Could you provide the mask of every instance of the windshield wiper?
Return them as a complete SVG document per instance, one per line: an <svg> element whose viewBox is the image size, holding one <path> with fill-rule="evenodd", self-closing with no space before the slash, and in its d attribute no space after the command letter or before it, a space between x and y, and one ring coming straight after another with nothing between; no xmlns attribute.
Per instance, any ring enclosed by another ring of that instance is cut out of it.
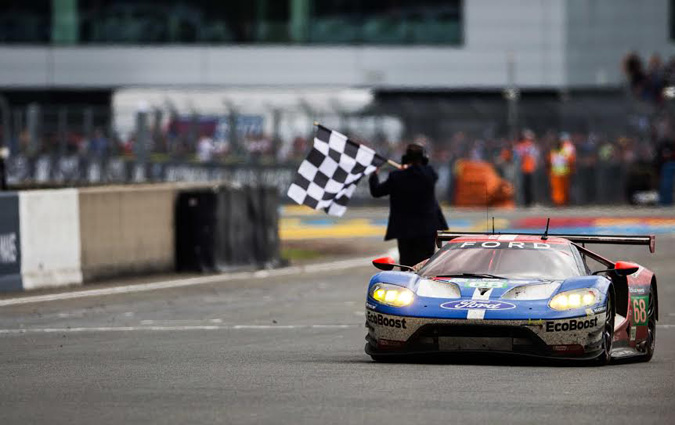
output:
<svg viewBox="0 0 675 425"><path fill-rule="evenodd" d="M484 273L458 273L454 274L452 274L438 275L433 277L465 277L472 278L470 277L477 278L484 278L505 279L509 279L506 277Z"/></svg>

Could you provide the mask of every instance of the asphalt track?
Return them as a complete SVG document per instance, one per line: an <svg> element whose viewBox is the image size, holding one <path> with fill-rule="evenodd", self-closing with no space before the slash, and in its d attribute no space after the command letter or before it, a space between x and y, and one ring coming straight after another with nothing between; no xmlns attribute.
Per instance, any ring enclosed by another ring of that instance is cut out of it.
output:
<svg viewBox="0 0 675 425"><path fill-rule="evenodd" d="M653 361L596 367L487 357L452 358L444 362L375 364L363 352L365 330L363 310L365 284L374 271L363 258L364 267L345 262L336 270L293 270L281 276L259 274L212 282L152 290L0 306L0 424L231 423L235 424L462 423L599 423L624 424L675 423L675 260L675 237L659 236L656 254L650 255L645 247L600 248L601 252L614 259L631 259L655 270L659 279L661 318L657 332L657 348Z"/></svg>

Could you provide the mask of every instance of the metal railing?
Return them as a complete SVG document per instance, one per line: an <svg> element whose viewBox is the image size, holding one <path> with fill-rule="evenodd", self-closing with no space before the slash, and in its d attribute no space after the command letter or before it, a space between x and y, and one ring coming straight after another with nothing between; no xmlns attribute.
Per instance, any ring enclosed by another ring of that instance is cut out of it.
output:
<svg viewBox="0 0 675 425"><path fill-rule="evenodd" d="M513 147L514 126L532 128L537 134L541 156L535 190L535 202L547 204L550 200L544 157L556 141L558 131L570 132L576 142L578 162L573 180L572 202L577 204L626 202L628 190L647 190L658 185L652 164L655 153L651 136L659 120L672 121L673 113L633 102L620 94L607 95L582 95L571 97L520 99L517 105L517 124L513 122L513 103L501 97L475 96L451 101L400 96L394 99L380 99L358 112L345 112L336 104L332 110L313 110L309 104L293 109L275 109L241 112L232 107L219 114L194 112L188 114L180 113L166 106L145 108L139 111L114 111L108 107L31 105L17 108L0 101L2 144L11 151L6 166L9 185L77 185L155 181L235 180L241 183L267 181L285 191L298 165L312 144L313 122L318 121L372 147L384 156L398 158L410 141L426 143L441 176L438 187L440 199L451 200L454 162L459 159L476 159L493 163L499 172L519 188L519 172L503 162L502 154ZM360 187L355 196L356 201L369 199L366 187ZM645 183L633 188L636 175Z"/></svg>

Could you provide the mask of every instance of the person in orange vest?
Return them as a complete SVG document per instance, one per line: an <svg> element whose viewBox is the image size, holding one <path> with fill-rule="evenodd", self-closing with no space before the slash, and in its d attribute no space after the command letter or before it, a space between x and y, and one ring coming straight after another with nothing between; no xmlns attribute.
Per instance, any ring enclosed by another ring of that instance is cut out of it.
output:
<svg viewBox="0 0 675 425"><path fill-rule="evenodd" d="M564 206L569 204L570 194L571 179L574 169L576 151L568 135L562 133L555 148L550 151L548 160L552 202L557 206Z"/></svg>
<svg viewBox="0 0 675 425"><path fill-rule="evenodd" d="M515 145L515 153L520 162L521 180L521 186L523 194L523 201L525 206L530 206L533 201L534 174L537 168L537 163L539 155L539 150L535 142L535 136L533 131L524 129L521 140Z"/></svg>

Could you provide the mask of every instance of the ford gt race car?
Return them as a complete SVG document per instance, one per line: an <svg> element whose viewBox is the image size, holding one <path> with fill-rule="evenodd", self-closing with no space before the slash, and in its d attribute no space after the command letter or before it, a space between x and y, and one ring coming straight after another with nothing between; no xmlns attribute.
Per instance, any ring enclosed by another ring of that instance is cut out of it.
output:
<svg viewBox="0 0 675 425"><path fill-rule="evenodd" d="M429 259L413 268L395 264L391 257L376 258L372 263L383 271L373 276L368 286L366 306L367 343L364 351L377 361L392 360L404 355L478 352L501 353L557 358L590 360L602 365L619 358L638 357L647 361L653 356L658 308L657 280L653 272L639 265L624 261L612 261L586 248L586 244L626 244L647 245L654 252L655 236L623 236L490 234L438 232L437 243L441 249ZM402 271L391 271L397 266Z"/></svg>

